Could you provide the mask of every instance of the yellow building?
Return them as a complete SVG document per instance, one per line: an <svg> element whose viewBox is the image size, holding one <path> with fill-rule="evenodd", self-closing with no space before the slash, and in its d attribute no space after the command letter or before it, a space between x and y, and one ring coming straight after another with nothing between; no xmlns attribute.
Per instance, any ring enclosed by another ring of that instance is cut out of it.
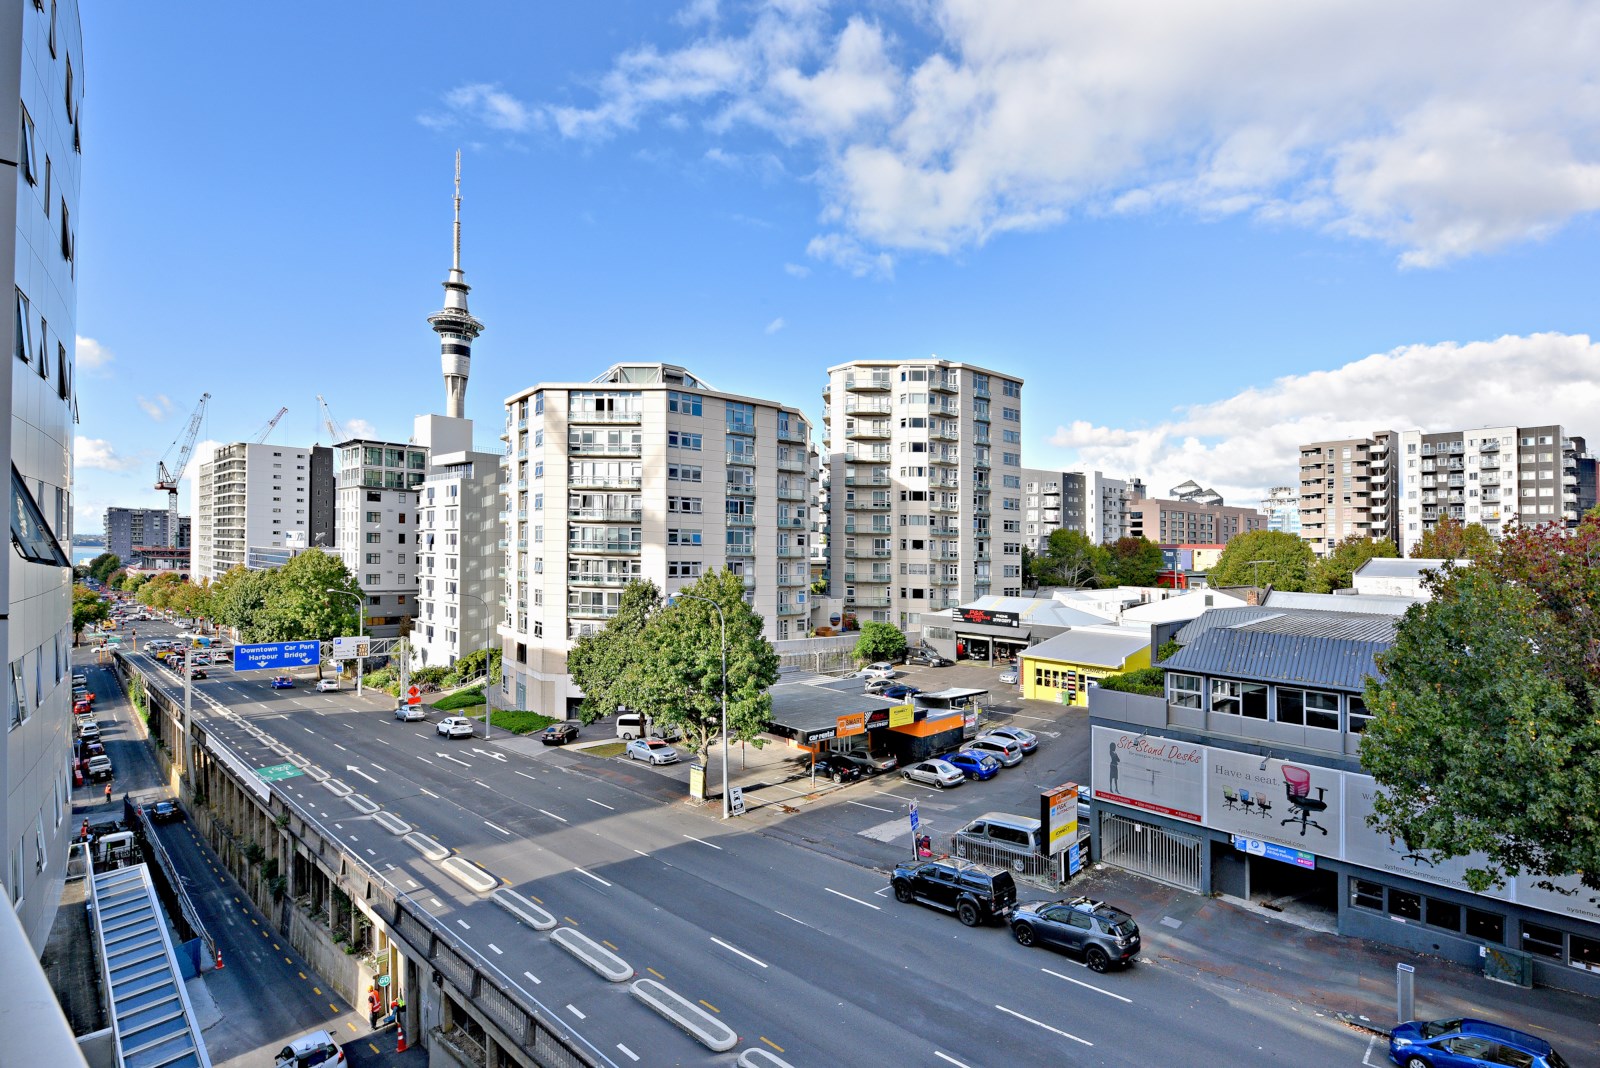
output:
<svg viewBox="0 0 1600 1068"><path fill-rule="evenodd" d="M1142 628L1124 628L1113 626L1089 626L1072 628L1022 652L1020 656L1020 683L1024 698L1063 704L1086 706L1088 684L1106 676L1151 665L1150 632Z"/></svg>

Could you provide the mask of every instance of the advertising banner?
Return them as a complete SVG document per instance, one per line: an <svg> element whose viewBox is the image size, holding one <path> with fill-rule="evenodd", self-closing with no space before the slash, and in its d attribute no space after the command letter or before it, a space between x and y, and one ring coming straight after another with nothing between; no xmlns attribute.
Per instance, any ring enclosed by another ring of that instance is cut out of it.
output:
<svg viewBox="0 0 1600 1068"><path fill-rule="evenodd" d="M1079 791L1076 784L1069 783L1040 793L1040 817L1044 831L1047 855L1054 855L1062 852L1077 841L1078 835L1077 807Z"/></svg>
<svg viewBox="0 0 1600 1068"><path fill-rule="evenodd" d="M854 713L837 717L836 737L843 738L863 734L865 730L865 713Z"/></svg>
<svg viewBox="0 0 1600 1068"><path fill-rule="evenodd" d="M1315 869L1316 865L1314 853L1282 846L1269 842L1233 835L1231 839L1235 848L1250 855L1279 861L1308 869Z"/></svg>
<svg viewBox="0 0 1600 1068"><path fill-rule="evenodd" d="M1202 823L1204 810L1205 747L1129 731L1096 726L1093 730L1093 787L1096 797L1193 823Z"/></svg>
<svg viewBox="0 0 1600 1068"><path fill-rule="evenodd" d="M888 711L888 725L892 728L904 726L913 723L915 718L915 705L907 703L891 707Z"/></svg>
<svg viewBox="0 0 1600 1068"><path fill-rule="evenodd" d="M1365 822L1374 812L1373 797L1379 788L1369 775L1345 775L1345 859L1369 868L1464 889L1465 870L1475 862L1468 858L1448 860L1427 855L1412 849L1404 841L1380 833Z"/></svg>
<svg viewBox="0 0 1600 1068"><path fill-rule="evenodd" d="M1206 800L1209 826L1245 837L1275 842L1329 856L1339 855L1341 830L1341 772L1316 765L1261 757L1253 754L1215 748L1207 748Z"/></svg>
<svg viewBox="0 0 1600 1068"><path fill-rule="evenodd" d="M962 621L973 624L1017 628L1020 624L1020 618L1017 613L1009 612L994 612L978 609L970 609L962 608L957 610Z"/></svg>

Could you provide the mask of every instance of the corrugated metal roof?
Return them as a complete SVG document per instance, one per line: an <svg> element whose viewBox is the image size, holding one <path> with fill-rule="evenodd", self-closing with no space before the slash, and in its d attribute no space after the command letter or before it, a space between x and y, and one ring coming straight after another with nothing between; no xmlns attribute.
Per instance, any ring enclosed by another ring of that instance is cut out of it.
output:
<svg viewBox="0 0 1600 1068"><path fill-rule="evenodd" d="M1412 605L1419 602L1420 598L1401 595L1379 594L1360 594L1352 592L1329 594L1272 591L1265 599L1262 607L1315 611L1400 616Z"/></svg>
<svg viewBox="0 0 1600 1068"><path fill-rule="evenodd" d="M1362 691L1368 676L1382 678L1373 658L1388 648L1391 642L1354 640L1312 635L1279 633L1237 628L1212 628L1162 663L1163 668L1197 674L1275 683L1295 684L1354 692Z"/></svg>
<svg viewBox="0 0 1600 1068"><path fill-rule="evenodd" d="M1148 631L1121 630L1102 627L1098 628L1074 628L1023 651L1022 658L1045 659L1069 663L1121 668L1128 657L1149 646L1150 638Z"/></svg>
<svg viewBox="0 0 1600 1068"><path fill-rule="evenodd" d="M1392 644L1398 620L1395 616L1250 606L1230 609L1211 609L1179 630L1176 640L1186 646L1196 642L1201 635L1217 629L1247 629L1267 633L1293 634Z"/></svg>
<svg viewBox="0 0 1600 1068"><path fill-rule="evenodd" d="M983 596L960 607L964 609L977 609L990 612L1007 612L1017 614L1024 628L1034 625L1059 628L1105 624L1109 617L1069 606L1052 599L993 596ZM953 625L957 627L971 626L956 616Z"/></svg>
<svg viewBox="0 0 1600 1068"><path fill-rule="evenodd" d="M1367 577L1388 578L1419 579L1425 571L1438 569L1448 562L1453 562L1463 567L1471 562L1465 559L1452 561L1441 559L1383 558L1374 558L1367 561L1357 568L1355 574Z"/></svg>

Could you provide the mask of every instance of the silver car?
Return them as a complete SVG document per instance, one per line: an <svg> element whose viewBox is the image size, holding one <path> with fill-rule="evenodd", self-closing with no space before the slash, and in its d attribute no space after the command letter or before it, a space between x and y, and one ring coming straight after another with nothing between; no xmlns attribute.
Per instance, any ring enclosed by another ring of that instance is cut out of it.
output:
<svg viewBox="0 0 1600 1068"><path fill-rule="evenodd" d="M1034 733L1023 728L1012 726L1000 726L987 730L984 734L1011 739L1021 745L1024 754L1030 754L1038 747L1039 739Z"/></svg>
<svg viewBox="0 0 1600 1068"><path fill-rule="evenodd" d="M668 764L678 762L680 758L676 750L665 742L657 738L639 739L627 743L625 751L630 760L644 760L653 765Z"/></svg>
<svg viewBox="0 0 1600 1068"><path fill-rule="evenodd" d="M985 733L962 747L963 750L991 755L1000 761L1003 767L1013 767L1023 762L1024 754L1021 745L1012 739Z"/></svg>
<svg viewBox="0 0 1600 1068"><path fill-rule="evenodd" d="M401 702L396 707L394 714L395 719L405 722L416 721L424 721L426 717L426 710L424 705L420 704L412 705Z"/></svg>
<svg viewBox="0 0 1600 1068"><path fill-rule="evenodd" d="M932 759L915 763L903 768L901 774L905 780L937 787L941 789L961 785L965 780L964 774L950 762L940 759Z"/></svg>

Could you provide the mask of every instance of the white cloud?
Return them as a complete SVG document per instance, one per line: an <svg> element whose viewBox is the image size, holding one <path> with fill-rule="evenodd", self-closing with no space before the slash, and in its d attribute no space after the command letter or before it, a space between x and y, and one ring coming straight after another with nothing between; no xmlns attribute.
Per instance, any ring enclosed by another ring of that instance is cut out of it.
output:
<svg viewBox="0 0 1600 1068"><path fill-rule="evenodd" d="M136 398L136 402L143 411L153 420L160 422L173 410L172 402L165 394L159 394L152 398L147 398L141 395Z"/></svg>
<svg viewBox="0 0 1600 1068"><path fill-rule="evenodd" d="M765 328L764 332L768 335L772 335L782 330L786 324L782 317L777 317L770 322Z"/></svg>
<svg viewBox="0 0 1600 1068"><path fill-rule="evenodd" d="M1254 505L1267 487L1296 484L1298 446L1314 441L1366 436L1379 429L1440 431L1487 426L1560 424L1581 434L1600 405L1600 346L1587 336L1547 333L1460 344L1451 342L1411 345L1368 356L1332 370L1280 378L1266 386L1179 410L1170 419L1144 427L1109 427L1082 420L1058 426L1047 443L1064 451L1065 462L1116 476L1139 475L1157 496L1188 478L1218 490L1231 504ZM1428 397L1424 410L1415 408L1414 397Z"/></svg>
<svg viewBox="0 0 1600 1068"><path fill-rule="evenodd" d="M114 359L113 354L96 340L81 336L75 336L75 365L80 369L93 371L102 369Z"/></svg>
<svg viewBox="0 0 1600 1068"><path fill-rule="evenodd" d="M811 257L835 264L857 277L872 276L878 278L892 278L894 262L891 256L884 252L873 253L852 237L839 233L830 233L813 237L808 243L806 253Z"/></svg>
<svg viewBox="0 0 1600 1068"><path fill-rule="evenodd" d="M493 130L516 133L527 131L540 122L538 113L495 84L475 83L460 86L447 92L443 98L444 110L425 113L417 117L420 123L434 129L447 129L466 124L476 124Z"/></svg>
<svg viewBox="0 0 1600 1068"><path fill-rule="evenodd" d="M811 274L811 269L803 265L791 263L785 263L783 266L785 273L795 278L802 279L807 277Z"/></svg>
<svg viewBox="0 0 1600 1068"><path fill-rule="evenodd" d="M121 472L132 470L138 463L137 459L117 455L111 443L105 440L76 436L74 442L74 463L77 468Z"/></svg>
<svg viewBox="0 0 1600 1068"><path fill-rule="evenodd" d="M1600 207L1600 99L1593 91L1593 43L1600 34L1600 6L1578 0L1424 0L1399 6L1384 0L1216 0L1208 5L1136 0L1113 4L1039 4L1031 0L907 0L878 10L904 19L905 37L856 14L835 15L811 0L766 3L744 16L695 0L679 16L688 38L676 48L647 44L621 54L597 81L590 105L544 108L563 137L597 139L636 128L654 113L677 125L696 117L713 137L740 127L766 132L785 150L817 157L794 171L816 174L831 235L872 255L881 250L957 251L1001 232L1055 226L1075 215L1180 210L1205 218L1240 215L1388 244L1406 265L1425 267L1539 238ZM841 264L860 274L858 257Z"/></svg>
<svg viewBox="0 0 1600 1068"><path fill-rule="evenodd" d="M364 419L356 418L344 421L341 426L347 438L361 438L373 440L381 440L374 425Z"/></svg>

